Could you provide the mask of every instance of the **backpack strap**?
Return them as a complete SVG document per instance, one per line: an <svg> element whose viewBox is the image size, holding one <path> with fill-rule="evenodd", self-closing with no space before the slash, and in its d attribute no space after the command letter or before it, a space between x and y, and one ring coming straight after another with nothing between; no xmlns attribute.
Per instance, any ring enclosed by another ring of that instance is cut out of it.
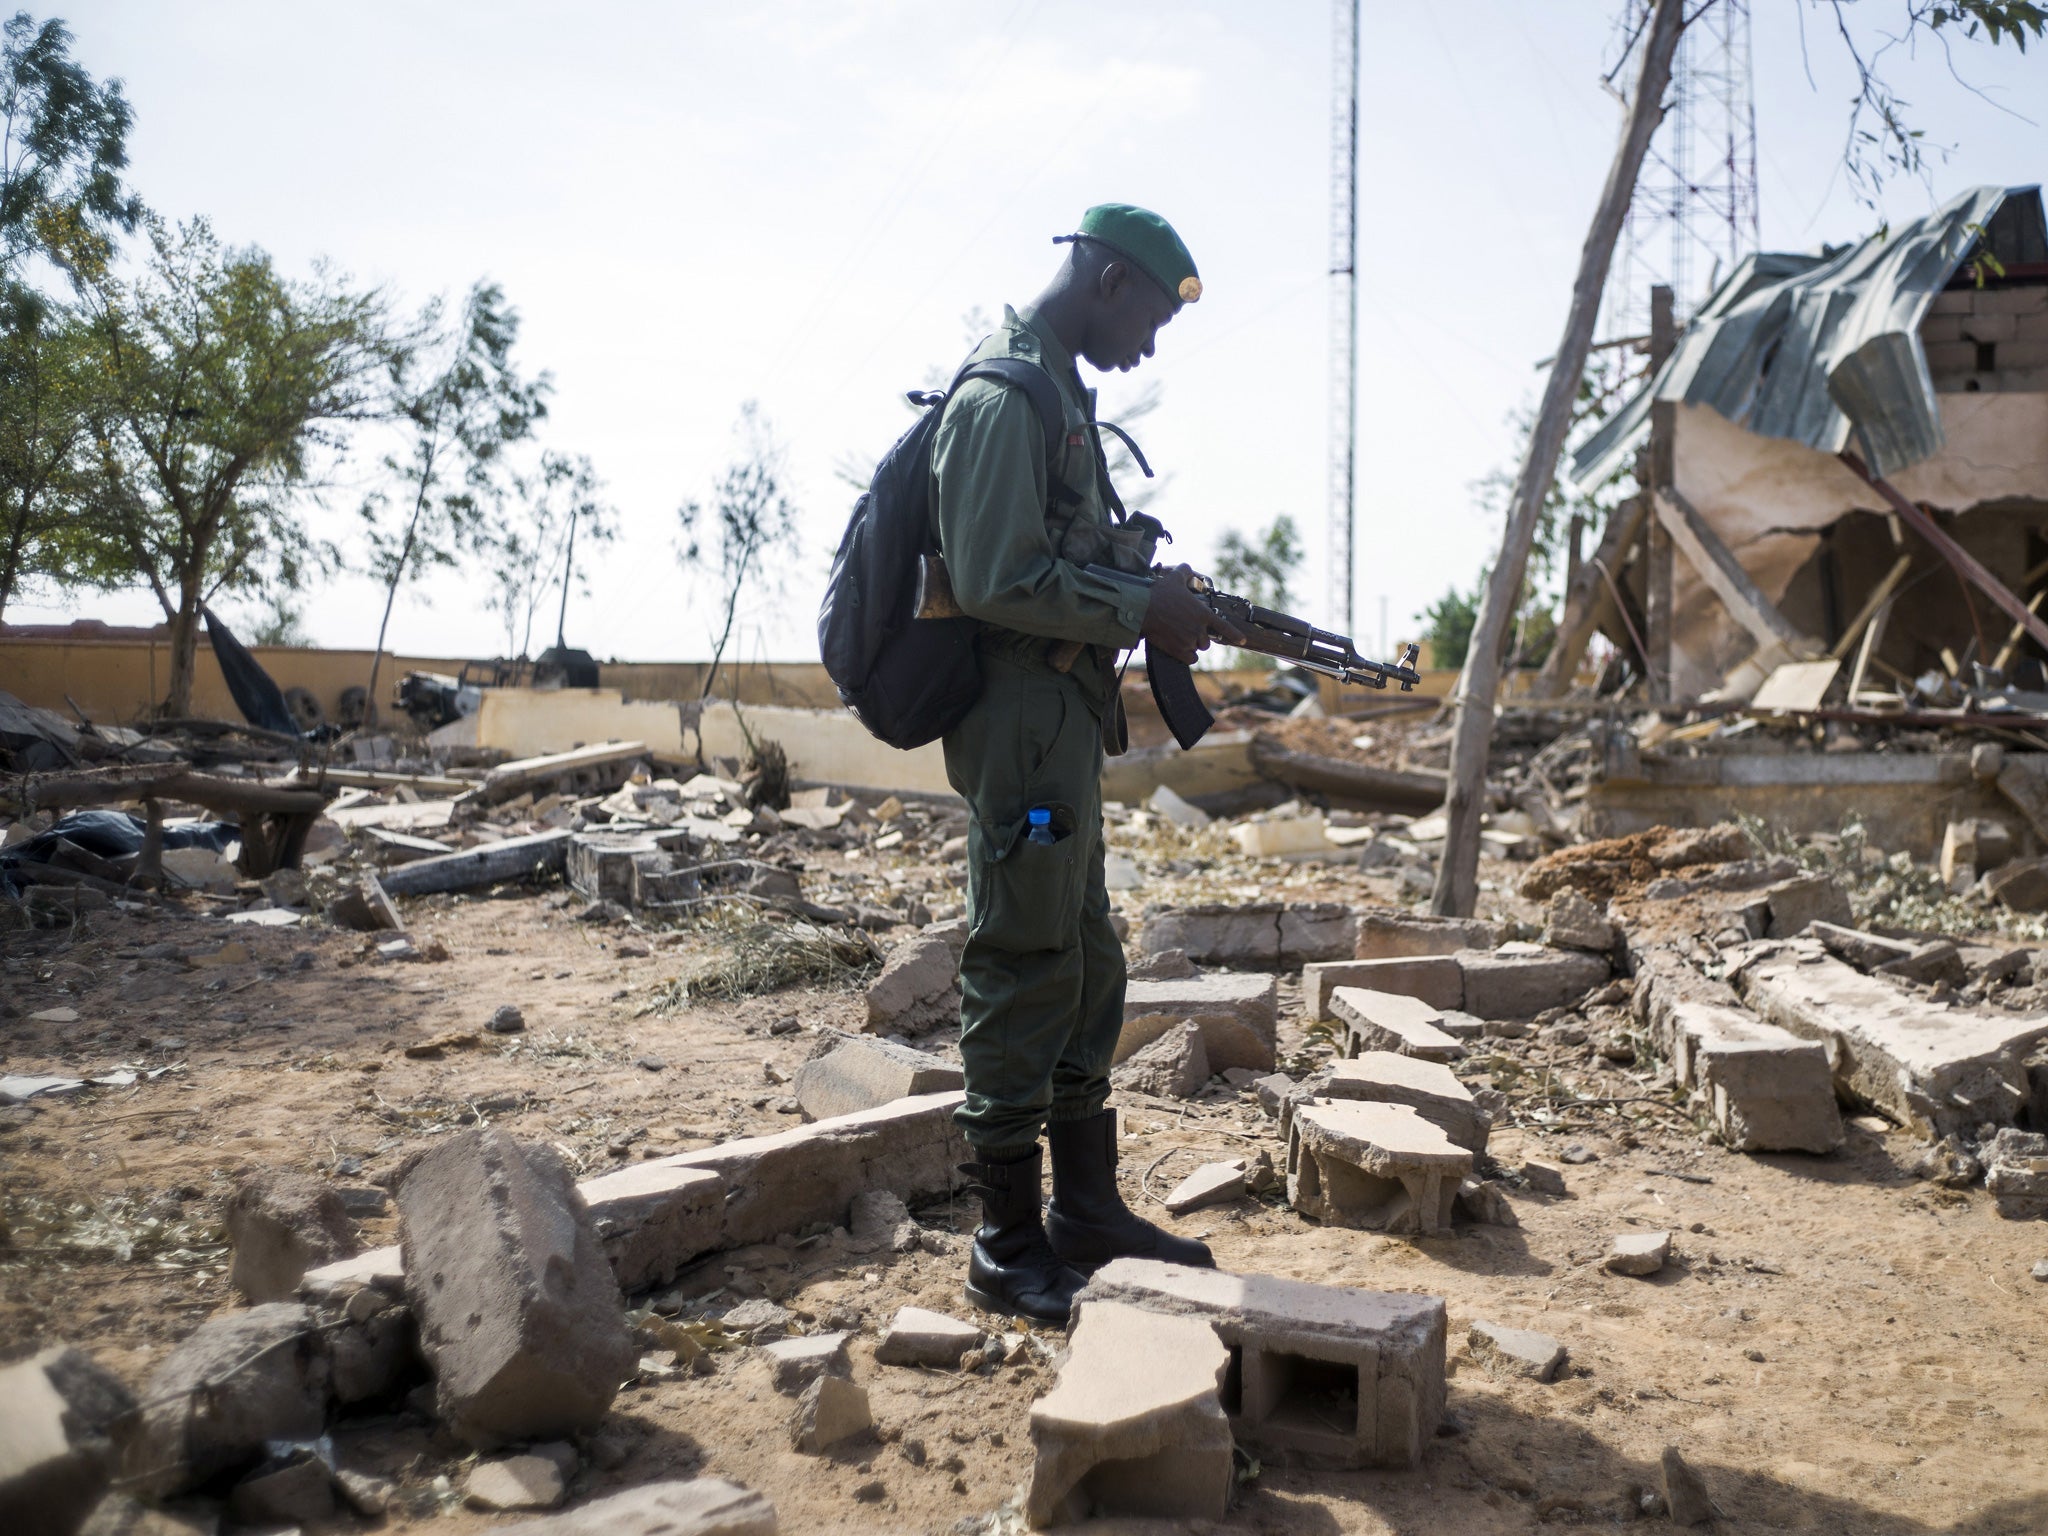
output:
<svg viewBox="0 0 2048 1536"><path fill-rule="evenodd" d="M1030 401L1041 425L1047 451L1049 500L1065 503L1079 500L1057 472L1066 435L1065 410L1055 382L1045 369L1025 358L997 357L970 362L962 368L947 391L949 395L970 378L985 378L1020 388Z"/></svg>

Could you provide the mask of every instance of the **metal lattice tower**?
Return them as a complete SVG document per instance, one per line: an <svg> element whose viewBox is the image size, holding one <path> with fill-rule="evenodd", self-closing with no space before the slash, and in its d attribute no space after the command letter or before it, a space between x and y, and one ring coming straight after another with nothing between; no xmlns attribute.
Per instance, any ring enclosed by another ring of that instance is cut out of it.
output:
<svg viewBox="0 0 2048 1536"><path fill-rule="evenodd" d="M1355 635L1354 509L1357 375L1356 206L1358 128L1359 0L1333 0L1333 50L1331 176L1329 469L1328 481L1329 602L1337 623L1346 635Z"/></svg>
<svg viewBox="0 0 2048 1536"><path fill-rule="evenodd" d="M1740 258L1757 250L1759 222L1755 121L1752 84L1750 0L1710 0L1684 29L1673 68L1666 116L1652 141L1638 180L1606 291L1603 333L1610 338L1647 336L1652 285L1668 284L1674 292L1676 316L1681 327ZM1608 84L1622 98L1637 78L1647 0L1631 0L1618 19Z"/></svg>

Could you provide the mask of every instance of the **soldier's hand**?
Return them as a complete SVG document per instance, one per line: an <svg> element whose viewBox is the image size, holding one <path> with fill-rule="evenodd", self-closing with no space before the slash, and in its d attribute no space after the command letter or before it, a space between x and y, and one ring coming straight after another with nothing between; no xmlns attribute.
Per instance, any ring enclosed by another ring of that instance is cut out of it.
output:
<svg viewBox="0 0 2048 1536"><path fill-rule="evenodd" d="M1247 637L1232 622L1211 610L1190 584L1195 574L1188 565L1182 564L1159 573L1152 587L1146 616L1141 633L1144 639L1158 646L1166 655L1189 664L1215 639L1236 645Z"/></svg>

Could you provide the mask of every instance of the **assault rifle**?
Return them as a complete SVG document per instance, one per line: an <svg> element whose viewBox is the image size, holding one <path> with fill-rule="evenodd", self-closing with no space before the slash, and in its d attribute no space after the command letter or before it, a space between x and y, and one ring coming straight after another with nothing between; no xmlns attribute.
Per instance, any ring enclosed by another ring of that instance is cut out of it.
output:
<svg viewBox="0 0 2048 1536"><path fill-rule="evenodd" d="M1405 645L1398 663L1375 662L1361 657L1348 637L1317 629L1300 618L1254 604L1246 598L1220 590L1206 577L1192 576L1191 587L1213 612L1233 623L1247 637L1239 648L1282 658L1307 670L1345 682L1385 690L1390 680L1409 692L1422 680L1416 668L1418 646ZM1189 665L1161 653L1148 641L1146 647L1147 678L1160 713L1183 750L1193 748L1215 720L1197 692ZM915 619L962 617L941 556L921 555ZM1157 577L1123 572L1097 563L1082 567L1090 575L1122 585L1150 587ZM1072 666L1085 647L1067 641L1055 646L1049 657L1062 672Z"/></svg>

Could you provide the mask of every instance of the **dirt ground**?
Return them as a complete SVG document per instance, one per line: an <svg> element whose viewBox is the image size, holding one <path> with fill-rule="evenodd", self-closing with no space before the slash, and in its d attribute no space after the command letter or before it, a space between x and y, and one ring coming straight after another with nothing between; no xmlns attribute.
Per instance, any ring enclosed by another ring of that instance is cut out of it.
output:
<svg viewBox="0 0 2048 1536"><path fill-rule="evenodd" d="M1126 1099L1122 1160L1127 1196L1174 1229L1207 1239L1223 1267L1446 1298L1451 1326L1450 1422L1415 1472L1332 1473L1266 1463L1216 1531L1466 1536L1629 1521L1668 1444L1701 1470L1730 1532L2039 1534L2048 1525L2048 1288L2028 1273L2048 1252L2048 1225L1998 1220L1984 1191L1942 1191L1907 1172L1921 1148L1910 1136L1855 1127L1832 1157L1731 1155L1655 1092L1652 1065L1611 1065L1594 1048L1630 1022L1619 1007L1522 1040L1486 1040L1460 1070L1515 1101L1491 1151L1507 1167L1574 1148L1567 1198L1513 1193L1519 1223L1417 1241L1315 1226L1271 1196L1172 1220L1148 1199L1207 1158L1281 1147L1253 1099L1218 1089L1194 1105ZM164 1076L0 1110L0 1179L9 1238L0 1253L0 1358L62 1340L82 1346L138 1386L176 1342L230 1299L218 1204L238 1170L269 1163L372 1184L431 1136L480 1119L558 1147L582 1173L796 1123L784 1086L821 1023L853 1027L863 1015L857 991L815 987L663 1015L649 1001L709 935L657 936L582 922L562 892L410 902L408 925L446 944L442 963L382 962L360 936L319 928L261 929L179 914L94 913L78 931L0 936L0 1071L81 1075L170 1065ZM1029 1470L1028 1407L1052 1373L1029 1362L964 1375L875 1366L875 1331L906 1302L971 1316L960 1291L964 1237L946 1255L864 1256L829 1238L713 1258L680 1281L685 1293L767 1294L809 1319L860 1318L853 1372L869 1389L879 1433L821 1458L789 1450L790 1403L744 1349L712 1355L712 1372L630 1386L584 1449L574 1502L668 1475L715 1474L766 1492L788 1533L988 1530ZM400 1412L337 1427L341 1459L402 1483L389 1524L471 1532L505 1520L458 1508L465 1453L421 1417ZM1555 1384L1492 1381L1464 1355L1465 1331L1477 1319L1541 1328L1570 1346L1569 1367ZM1261 894L1387 902L1393 890L1352 870L1272 866ZM1635 1227L1673 1230L1676 1260L1649 1280L1607 1275L1597 1262L1609 1235ZM1302 1029L1297 990L1284 986L1281 1055L1304 1067L1328 1046ZM477 1033L505 1002L524 1010L525 1034ZM918 1212L926 1226L968 1231L965 1204ZM474 1037L419 1060L404 1048L450 1033ZM363 1223L366 1244L396 1240L389 1217ZM1094 1530L1164 1531L1165 1523L1115 1520Z"/></svg>

